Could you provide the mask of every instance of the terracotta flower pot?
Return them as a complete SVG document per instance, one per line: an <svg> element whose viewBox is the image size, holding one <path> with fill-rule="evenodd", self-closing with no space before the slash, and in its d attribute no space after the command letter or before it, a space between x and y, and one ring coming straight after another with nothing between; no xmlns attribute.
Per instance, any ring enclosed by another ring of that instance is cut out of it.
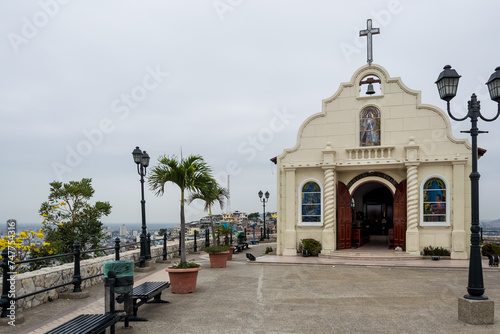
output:
<svg viewBox="0 0 500 334"><path fill-rule="evenodd" d="M201 269L201 268L176 269L172 268L166 268L165 271L169 273L169 275L171 286L171 293L184 294L191 293L196 291L196 285L198 273Z"/></svg>
<svg viewBox="0 0 500 334"><path fill-rule="evenodd" d="M231 246L228 252L227 259L229 261L231 261L233 256L233 252L235 247L233 246Z"/></svg>
<svg viewBox="0 0 500 334"><path fill-rule="evenodd" d="M209 253L211 268L224 268L226 267L229 250L224 252L214 253Z"/></svg>

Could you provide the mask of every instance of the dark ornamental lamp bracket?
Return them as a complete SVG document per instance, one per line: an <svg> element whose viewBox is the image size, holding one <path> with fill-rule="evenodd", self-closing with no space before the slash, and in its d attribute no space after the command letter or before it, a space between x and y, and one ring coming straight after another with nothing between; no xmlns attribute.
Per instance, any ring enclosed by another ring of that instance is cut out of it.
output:
<svg viewBox="0 0 500 334"><path fill-rule="evenodd" d="M472 94L471 99L468 103L468 114L461 118L454 116L450 109L450 102L456 95L460 76L450 65L446 65L436 81L437 88L441 99L447 102L447 108L448 114L454 121L464 121L470 117L471 126L471 130L461 132L470 134L472 145L472 171L469 177L471 181L471 239L469 269L469 276L467 289L468 293L464 298L475 300L486 300L489 298L484 295L484 290L481 256L479 216L479 181L480 177L477 164L478 157L477 136L482 133L487 133L487 131L480 131L477 126L478 119L488 122L492 122L498 118L500 114L500 67L497 67L486 84L490 94L490 98L498 104L498 110L496 116L490 119L486 118L481 114L480 107L480 101L477 100L476 94Z"/></svg>

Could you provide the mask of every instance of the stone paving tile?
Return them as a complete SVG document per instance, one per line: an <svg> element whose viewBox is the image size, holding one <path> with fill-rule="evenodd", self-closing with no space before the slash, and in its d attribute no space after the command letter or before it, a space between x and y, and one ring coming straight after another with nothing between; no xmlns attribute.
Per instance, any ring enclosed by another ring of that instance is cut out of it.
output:
<svg viewBox="0 0 500 334"><path fill-rule="evenodd" d="M116 334L157 333L243 333L467 333L500 333L500 269L484 267L486 294L497 303L496 324L487 326L471 326L460 322L457 317L457 298L465 294L468 261L436 261L426 260L386 261L381 265L368 260L355 261L355 265L346 265L335 259L315 258L263 256L252 262L246 260L245 253L236 255L225 269L209 269L208 255L193 255L202 266L198 279L197 291L193 294L179 295L166 291L161 295L170 304L153 304L140 306L139 315L149 318L148 322L132 323L133 329L123 329L120 322L116 327ZM91 296L88 301L56 301L24 312L27 323L16 332L9 329L9 333L35 334L42 333L80 314L87 313L102 313L104 309L103 285L90 288ZM168 274L163 270L168 264L158 264L155 272L136 274L136 285L146 281L168 280ZM268 243L252 247L248 252L260 257Z"/></svg>

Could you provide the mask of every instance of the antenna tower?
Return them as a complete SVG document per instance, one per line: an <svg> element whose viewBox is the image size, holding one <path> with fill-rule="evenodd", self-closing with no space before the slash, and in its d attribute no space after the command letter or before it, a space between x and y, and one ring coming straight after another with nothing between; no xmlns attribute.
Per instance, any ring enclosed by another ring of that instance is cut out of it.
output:
<svg viewBox="0 0 500 334"><path fill-rule="evenodd" d="M228 192L227 203L227 211L229 215L232 213L231 210L230 193L230 175L228 175L227 178L227 188Z"/></svg>

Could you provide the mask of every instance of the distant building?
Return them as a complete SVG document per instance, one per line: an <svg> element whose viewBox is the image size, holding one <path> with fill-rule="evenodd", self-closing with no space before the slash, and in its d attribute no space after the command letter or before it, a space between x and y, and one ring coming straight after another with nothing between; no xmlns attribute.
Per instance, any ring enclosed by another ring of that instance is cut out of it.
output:
<svg viewBox="0 0 500 334"><path fill-rule="evenodd" d="M187 233L190 236L194 236L195 231L199 232L198 233L198 236L200 232L200 228L198 227L190 227Z"/></svg>
<svg viewBox="0 0 500 334"><path fill-rule="evenodd" d="M123 236L127 235L127 228L125 224L124 224L121 226L120 227L119 235Z"/></svg>

